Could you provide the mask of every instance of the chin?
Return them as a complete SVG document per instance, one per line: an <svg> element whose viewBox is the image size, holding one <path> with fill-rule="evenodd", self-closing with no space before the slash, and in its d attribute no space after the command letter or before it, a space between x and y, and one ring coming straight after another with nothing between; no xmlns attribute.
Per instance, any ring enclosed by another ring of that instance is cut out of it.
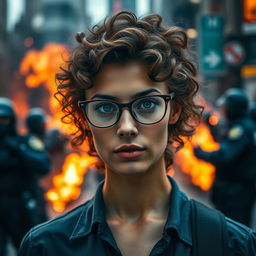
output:
<svg viewBox="0 0 256 256"><path fill-rule="evenodd" d="M144 164L140 162L131 162L129 163L124 163L113 166L113 165L109 167L112 171L120 175L135 175L142 174L146 173L149 169L149 165L148 164Z"/></svg>

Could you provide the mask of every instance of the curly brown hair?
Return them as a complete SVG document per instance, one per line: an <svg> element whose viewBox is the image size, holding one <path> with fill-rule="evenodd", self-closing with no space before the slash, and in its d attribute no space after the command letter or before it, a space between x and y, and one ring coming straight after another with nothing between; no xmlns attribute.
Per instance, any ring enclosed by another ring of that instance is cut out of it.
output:
<svg viewBox="0 0 256 256"><path fill-rule="evenodd" d="M170 91L175 93L174 103L181 105L181 113L177 123L168 127L169 133L168 145L165 154L165 160L167 168L173 163L173 149L179 150L184 144L182 136L190 137L195 131L197 125L201 117L202 107L194 103L194 97L199 89L199 84L196 79L197 72L195 66L188 57L187 52L188 39L186 34L181 28L175 27L167 27L163 25L161 16L154 14L149 15L142 18L138 18L132 12L122 11L114 15L106 18L103 24L99 24L93 27L87 35L82 32L76 34L76 39L79 44L73 51L71 57L67 62L66 68L62 67L60 73L56 74L57 84L57 92L55 96L61 104L63 114L62 121L65 123L71 123L75 125L77 129L73 134L73 138L71 144L76 147L81 145L86 139L89 144L89 154L94 156L97 155L93 142L92 135L86 124L83 113L78 106L78 101L85 99L85 91L93 86L93 80L101 68L105 65L111 63L125 63L131 61L137 61L145 63L148 69L148 75L151 80L157 82L167 81Z"/></svg>

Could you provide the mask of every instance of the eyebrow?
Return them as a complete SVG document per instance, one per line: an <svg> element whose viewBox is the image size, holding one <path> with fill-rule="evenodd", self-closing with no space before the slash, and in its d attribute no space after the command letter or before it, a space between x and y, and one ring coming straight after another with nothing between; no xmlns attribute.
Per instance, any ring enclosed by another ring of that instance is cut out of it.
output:
<svg viewBox="0 0 256 256"><path fill-rule="evenodd" d="M145 96L151 93L155 92L161 94L163 93L160 90L153 88L139 92L136 93L130 98L134 99L140 97ZM118 98L114 96L110 95L100 94L96 94L90 99L98 98L107 99L111 100L118 101Z"/></svg>

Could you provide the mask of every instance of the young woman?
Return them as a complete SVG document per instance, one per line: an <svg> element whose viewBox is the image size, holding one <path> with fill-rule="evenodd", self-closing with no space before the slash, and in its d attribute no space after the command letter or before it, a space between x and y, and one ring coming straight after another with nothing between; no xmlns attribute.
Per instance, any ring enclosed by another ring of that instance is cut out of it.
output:
<svg viewBox="0 0 256 256"><path fill-rule="evenodd" d="M183 146L182 136L192 136L201 114L201 107L194 103L194 98L199 88L196 78L196 69L186 55L187 37L183 30L175 27L164 27L160 15L151 15L139 19L131 12L121 12L105 20L104 25L96 25L88 35L79 32L76 37L79 44L67 64L57 76L59 83L57 96L61 102L65 120L69 119L78 129L72 141L73 145L78 146L88 139L91 154L99 156L105 167L105 180L99 187L94 198L68 213L32 229L25 238L18 255L101 255L150 256L157 255L191 255L193 247L191 229L191 204L186 195L179 190L174 180L166 175L166 171L173 161L173 152ZM227 224L229 235L228 245L232 255L253 255L255 251L255 233L228 219Z"/></svg>

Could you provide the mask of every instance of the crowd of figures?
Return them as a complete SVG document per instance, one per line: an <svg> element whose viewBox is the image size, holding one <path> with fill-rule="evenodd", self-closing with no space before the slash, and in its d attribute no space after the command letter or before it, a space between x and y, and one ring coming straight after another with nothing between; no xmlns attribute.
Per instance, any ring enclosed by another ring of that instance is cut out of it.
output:
<svg viewBox="0 0 256 256"><path fill-rule="evenodd" d="M63 151L67 138L57 130L46 131L46 116L43 110L39 108L32 108L29 112L26 119L27 134L23 135L19 134L17 128L17 117L14 110L13 103L7 98L0 98L0 255L3 256L7 255L7 244L9 240L18 249L22 239L26 232L32 227L47 220L48 219L44 194L45 192L39 184L39 180L48 174L53 168L51 158L55 153Z"/></svg>

